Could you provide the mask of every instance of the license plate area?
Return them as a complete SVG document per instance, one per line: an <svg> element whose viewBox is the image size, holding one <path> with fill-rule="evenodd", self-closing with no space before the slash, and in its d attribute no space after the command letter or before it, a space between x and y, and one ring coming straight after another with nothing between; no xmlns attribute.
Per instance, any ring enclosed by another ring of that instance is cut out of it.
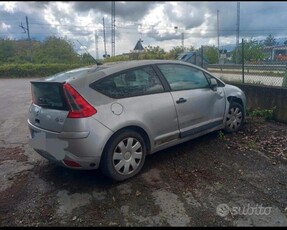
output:
<svg viewBox="0 0 287 230"><path fill-rule="evenodd" d="M29 142L30 146L36 149L40 149L45 150L46 148L46 133L42 131L37 131L33 129L30 129L30 137Z"/></svg>

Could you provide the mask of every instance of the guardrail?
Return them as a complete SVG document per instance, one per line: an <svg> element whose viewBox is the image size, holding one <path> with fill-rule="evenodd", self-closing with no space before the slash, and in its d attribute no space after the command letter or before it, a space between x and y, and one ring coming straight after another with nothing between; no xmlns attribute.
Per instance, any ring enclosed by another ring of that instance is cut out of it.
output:
<svg viewBox="0 0 287 230"><path fill-rule="evenodd" d="M246 64L245 63L244 68L247 72L250 70L269 71L286 71L286 65L265 65L267 64L261 65L250 64ZM207 67L209 69L220 69L220 71L227 70L242 70L242 65L240 64L208 64Z"/></svg>
<svg viewBox="0 0 287 230"><path fill-rule="evenodd" d="M282 87L285 88L287 87L287 66L284 62L284 64L260 64L262 65L256 64L245 64L244 67L240 64L211 64L207 65L207 70L215 74L221 79L225 81L236 81L246 83L265 85Z"/></svg>

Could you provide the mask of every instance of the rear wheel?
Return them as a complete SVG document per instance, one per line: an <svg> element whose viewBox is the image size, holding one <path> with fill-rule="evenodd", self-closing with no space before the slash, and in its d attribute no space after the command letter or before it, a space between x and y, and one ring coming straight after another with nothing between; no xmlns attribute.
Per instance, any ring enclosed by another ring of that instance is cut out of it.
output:
<svg viewBox="0 0 287 230"><path fill-rule="evenodd" d="M132 130L123 130L110 140L107 145L104 151L102 158L100 167L103 173L107 176L115 180L120 181L130 178L137 174L141 169L144 163L147 150L145 142L141 135L136 132Z"/></svg>
<svg viewBox="0 0 287 230"><path fill-rule="evenodd" d="M243 108L239 103L235 102L231 102L226 119L225 127L225 131L228 132L235 132L242 128L244 120L244 112Z"/></svg>

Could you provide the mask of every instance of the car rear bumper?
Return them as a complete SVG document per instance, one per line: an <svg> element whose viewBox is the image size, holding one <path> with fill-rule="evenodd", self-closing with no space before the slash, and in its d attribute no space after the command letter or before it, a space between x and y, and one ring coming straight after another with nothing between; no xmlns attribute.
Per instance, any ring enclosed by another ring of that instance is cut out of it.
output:
<svg viewBox="0 0 287 230"><path fill-rule="evenodd" d="M35 149L34 149L38 154L50 161L56 164L69 168L78 169L82 169L86 170L91 169L97 169L99 166L100 161L100 157L82 157L80 158L70 153L65 155L64 159L61 160L56 158L51 154L43 150ZM80 166L71 166L66 163L67 162L73 162L79 165Z"/></svg>
<svg viewBox="0 0 287 230"><path fill-rule="evenodd" d="M63 132L59 133L39 128L34 125L28 120L28 124L30 132L29 139L29 145L38 153L43 157L47 159L52 162L56 163L69 168L82 169L97 169L99 166L102 153L106 142L113 133L113 132L105 127L95 120L93 118L92 123L94 124L90 127L90 131L82 132ZM100 133L94 130L100 130Z"/></svg>

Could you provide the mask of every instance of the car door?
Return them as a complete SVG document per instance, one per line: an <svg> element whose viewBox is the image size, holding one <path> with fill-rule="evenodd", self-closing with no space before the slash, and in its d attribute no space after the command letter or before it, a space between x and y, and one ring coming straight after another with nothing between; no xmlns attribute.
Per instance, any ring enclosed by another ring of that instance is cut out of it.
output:
<svg viewBox="0 0 287 230"><path fill-rule="evenodd" d="M187 65L175 64L159 64L158 67L170 86L172 96L177 113L180 132L182 137L195 134L219 126L223 124L223 120L225 108L225 101L223 88L219 87L216 90L211 88L208 80L202 70Z"/></svg>
<svg viewBox="0 0 287 230"><path fill-rule="evenodd" d="M178 124L176 110L173 104L173 99L168 90L163 86L161 81L152 67L153 66L143 66L141 67L125 70L102 79L92 84L91 87L97 91L109 97L114 99L110 104L102 105L103 109L99 110L97 114L97 119L103 124L112 130L116 131L129 126L137 126L143 128L148 134L151 140L151 148L157 147L179 138ZM110 108L115 108L117 107L121 108L120 111L113 111L114 114L116 112L115 116L109 116Z"/></svg>

